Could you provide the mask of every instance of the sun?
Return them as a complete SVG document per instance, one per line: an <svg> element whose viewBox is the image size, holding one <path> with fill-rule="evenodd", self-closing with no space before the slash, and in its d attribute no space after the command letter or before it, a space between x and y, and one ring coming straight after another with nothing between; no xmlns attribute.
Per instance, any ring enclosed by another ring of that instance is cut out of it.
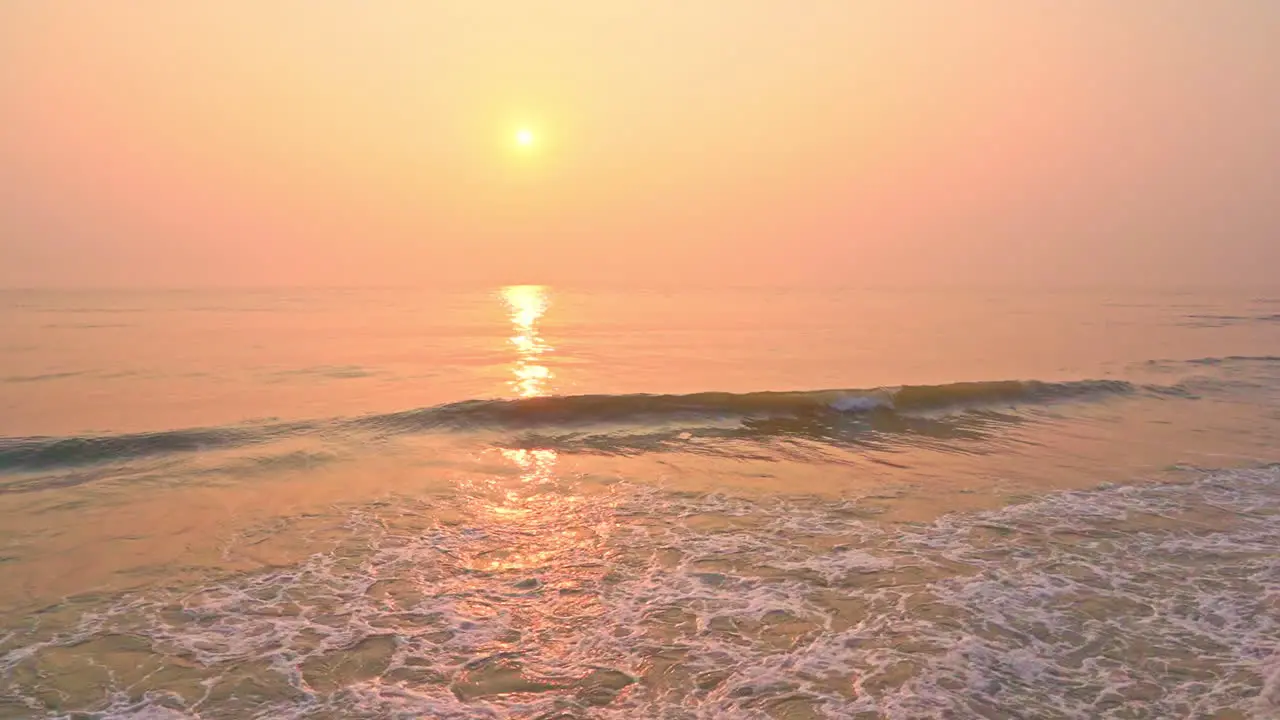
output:
<svg viewBox="0 0 1280 720"><path fill-rule="evenodd" d="M515 131L515 141L517 145L522 148L530 148L534 146L536 142L536 136L532 129L527 127L521 127Z"/></svg>

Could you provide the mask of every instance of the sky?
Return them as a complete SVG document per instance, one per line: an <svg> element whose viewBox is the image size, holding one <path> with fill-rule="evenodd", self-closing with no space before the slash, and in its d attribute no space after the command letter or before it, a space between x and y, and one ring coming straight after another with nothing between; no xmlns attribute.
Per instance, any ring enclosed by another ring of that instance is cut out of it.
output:
<svg viewBox="0 0 1280 720"><path fill-rule="evenodd" d="M1280 255L1280 5L1267 0L802 0L467 0L221 0L214 2L63 0L0 1L0 287L677 283L682 284L1255 284L1275 281Z"/></svg>

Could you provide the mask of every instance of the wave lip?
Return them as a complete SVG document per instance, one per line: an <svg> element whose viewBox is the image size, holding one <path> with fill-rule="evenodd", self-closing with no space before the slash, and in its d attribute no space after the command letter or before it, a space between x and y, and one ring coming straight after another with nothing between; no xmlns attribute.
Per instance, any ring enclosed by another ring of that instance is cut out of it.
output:
<svg viewBox="0 0 1280 720"><path fill-rule="evenodd" d="M939 385L905 386L893 392L893 406L900 410L927 410L961 406L982 406L998 404L1039 403L1074 399L1100 395L1124 395L1133 393L1137 389L1132 383L1115 380L1090 380L1059 382L1034 381L1019 381L968 382Z"/></svg>
<svg viewBox="0 0 1280 720"><path fill-rule="evenodd" d="M475 400L361 419L360 423L380 430L481 429L504 429L546 426L574 426L617 423L676 422L683 420L738 420L750 417L899 412L922 412L1001 405L1034 404L1103 395L1126 395L1138 390L1132 383L1110 379L1063 382L1019 381L972 382L865 389L802 391L774 391L743 393L711 392L681 394L578 395L511 399Z"/></svg>

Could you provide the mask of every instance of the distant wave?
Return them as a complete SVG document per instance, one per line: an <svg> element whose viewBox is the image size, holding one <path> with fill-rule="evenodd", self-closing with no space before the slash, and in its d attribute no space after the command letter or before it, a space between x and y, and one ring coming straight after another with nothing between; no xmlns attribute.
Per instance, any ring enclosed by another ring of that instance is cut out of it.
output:
<svg viewBox="0 0 1280 720"><path fill-rule="evenodd" d="M1183 316L1183 322L1178 324L1191 327L1221 327L1231 325L1258 323L1263 324L1280 323L1280 313L1266 313L1268 314L1246 315L1214 314L1188 314Z"/></svg>
<svg viewBox="0 0 1280 720"><path fill-rule="evenodd" d="M1204 365L1217 365L1227 363L1273 363L1280 362L1280 356L1246 356L1234 355L1236 356L1214 357L1207 357L1194 359L1186 361L1191 364Z"/></svg>
<svg viewBox="0 0 1280 720"><path fill-rule="evenodd" d="M677 395L648 394L557 396L504 400L472 400L402 412L320 422L176 430L101 436L0 438L0 470L27 471L102 463L122 462L143 457L214 450L264 443L304 433L405 433L439 431L493 431L547 428L585 428L615 425L695 426L724 421L732 422L773 418L835 418L865 415L880 417L1047 403L1083 398L1128 395L1141 389L1131 383L1105 380L1065 382L1015 381L975 382L853 390L733 393L711 392Z"/></svg>
<svg viewBox="0 0 1280 720"><path fill-rule="evenodd" d="M50 381L80 376L86 374L85 371L71 371L69 372L61 372L32 375L18 376L8 376L0 379L0 381L8 383L29 383Z"/></svg>

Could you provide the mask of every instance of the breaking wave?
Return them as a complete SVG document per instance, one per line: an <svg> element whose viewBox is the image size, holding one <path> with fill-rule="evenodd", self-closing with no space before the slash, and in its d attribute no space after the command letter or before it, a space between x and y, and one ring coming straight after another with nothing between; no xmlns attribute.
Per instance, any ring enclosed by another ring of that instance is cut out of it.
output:
<svg viewBox="0 0 1280 720"><path fill-rule="evenodd" d="M359 423L380 429L421 430L440 428L518 428L548 426L577 426L614 423L675 422L693 419L736 419L769 416L804 416L836 413L923 412L1002 405L1035 404L1095 396L1131 394L1138 388L1124 381L1087 380L1070 382L1010 381L975 382L853 390L736 393L652 394L553 396L505 400L473 400L424 409L365 418Z"/></svg>
<svg viewBox="0 0 1280 720"><path fill-rule="evenodd" d="M1141 388L1124 381L1090 380L1066 382L1018 381L971 382L889 388L780 392L550 396L533 398L472 400L396 413L325 421L252 426L248 425L99 436L0 438L0 471L26 471L100 463L121 462L152 456L205 451L264 443L306 433L374 432L379 433L503 430L620 425L695 426L712 422L783 418L836 417L854 415L893 416L1038 404L1133 394Z"/></svg>

